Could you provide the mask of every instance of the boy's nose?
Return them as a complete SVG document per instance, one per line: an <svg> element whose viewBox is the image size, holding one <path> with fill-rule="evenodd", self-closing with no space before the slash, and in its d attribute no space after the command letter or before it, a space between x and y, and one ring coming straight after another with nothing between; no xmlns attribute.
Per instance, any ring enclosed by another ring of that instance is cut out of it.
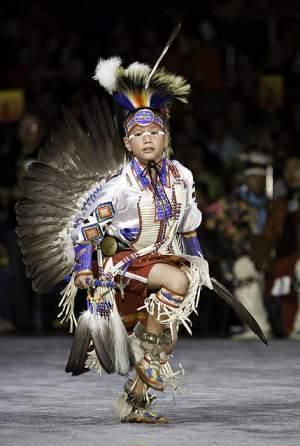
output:
<svg viewBox="0 0 300 446"><path fill-rule="evenodd" d="M143 135L143 140L144 142L151 141L152 141L151 134L148 132L144 132Z"/></svg>

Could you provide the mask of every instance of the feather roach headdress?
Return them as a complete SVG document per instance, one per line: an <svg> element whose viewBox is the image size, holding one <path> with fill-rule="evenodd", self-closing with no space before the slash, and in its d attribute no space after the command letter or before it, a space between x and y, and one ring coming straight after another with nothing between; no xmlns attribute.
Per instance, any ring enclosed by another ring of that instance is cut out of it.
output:
<svg viewBox="0 0 300 446"><path fill-rule="evenodd" d="M94 79L99 82L122 108L125 112L126 120L126 130L129 131L135 124L144 125L154 122L159 125L164 126L164 120L168 117L170 108L174 103L179 102L186 103L191 87L183 77L167 72L164 68L156 69L159 63L175 36L170 40L152 70L148 65L136 62L130 65L125 69L121 64L121 59L118 57L113 57L107 60L100 59L97 65Z"/></svg>
<svg viewBox="0 0 300 446"><path fill-rule="evenodd" d="M164 68L157 69L160 63L181 28L181 24L177 23L166 44L152 69L148 65L137 62L130 65L125 69L119 57L113 57L107 60L100 59L97 65L94 79L98 81L113 97L117 104L121 107L124 112L124 126L126 134L136 125L145 126L151 123L154 123L164 128L167 124L170 108L174 103L179 102L186 103L190 90L190 86L184 78L168 72Z"/></svg>

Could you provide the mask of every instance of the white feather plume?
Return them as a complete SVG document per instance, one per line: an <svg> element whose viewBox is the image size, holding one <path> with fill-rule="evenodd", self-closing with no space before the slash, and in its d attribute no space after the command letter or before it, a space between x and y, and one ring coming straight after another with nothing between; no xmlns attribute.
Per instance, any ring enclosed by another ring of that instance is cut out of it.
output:
<svg viewBox="0 0 300 446"><path fill-rule="evenodd" d="M121 65L122 62L120 57L114 56L108 59L102 59L100 58L98 63L96 67L95 74L93 79L98 81L102 87L103 86L107 91L111 95L115 89L116 85L116 74L118 69Z"/></svg>
<svg viewBox="0 0 300 446"><path fill-rule="evenodd" d="M140 77L145 77L150 73L151 69L147 64L137 62L133 62L135 63L130 64L124 72L126 76L134 77L138 75Z"/></svg>

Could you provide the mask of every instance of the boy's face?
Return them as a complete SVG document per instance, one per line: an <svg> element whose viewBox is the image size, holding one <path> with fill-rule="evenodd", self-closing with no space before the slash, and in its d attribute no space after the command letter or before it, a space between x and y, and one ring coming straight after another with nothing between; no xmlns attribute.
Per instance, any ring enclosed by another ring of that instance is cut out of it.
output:
<svg viewBox="0 0 300 446"><path fill-rule="evenodd" d="M124 142L126 149L130 152L132 152L139 162L146 165L149 161L154 160L157 164L162 158L163 152L167 144L167 135L165 131L161 127L154 123L152 123L146 126L141 126L137 125L131 129L127 137L124 138Z"/></svg>

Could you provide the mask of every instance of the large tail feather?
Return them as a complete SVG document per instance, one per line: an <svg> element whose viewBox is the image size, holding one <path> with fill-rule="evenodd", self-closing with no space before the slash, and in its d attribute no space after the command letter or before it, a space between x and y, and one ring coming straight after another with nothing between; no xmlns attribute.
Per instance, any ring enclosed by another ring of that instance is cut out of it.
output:
<svg viewBox="0 0 300 446"><path fill-rule="evenodd" d="M116 307L115 305L111 315L112 332L114 347L114 357L115 371L119 374L125 376L128 374L131 368L135 366L135 358L130 341L127 334L125 327L121 319Z"/></svg>
<svg viewBox="0 0 300 446"><path fill-rule="evenodd" d="M114 355L113 344L112 346L109 325L109 320L101 317L94 318L94 316L91 320L91 334L96 354L101 365L106 372L110 374L114 372L114 360L113 362Z"/></svg>
<svg viewBox="0 0 300 446"><path fill-rule="evenodd" d="M86 311L79 319L77 328L75 333L71 350L67 363L65 370L67 373L72 372L72 375L80 375L86 367L84 366L91 340L91 336L89 324L90 315Z"/></svg>

